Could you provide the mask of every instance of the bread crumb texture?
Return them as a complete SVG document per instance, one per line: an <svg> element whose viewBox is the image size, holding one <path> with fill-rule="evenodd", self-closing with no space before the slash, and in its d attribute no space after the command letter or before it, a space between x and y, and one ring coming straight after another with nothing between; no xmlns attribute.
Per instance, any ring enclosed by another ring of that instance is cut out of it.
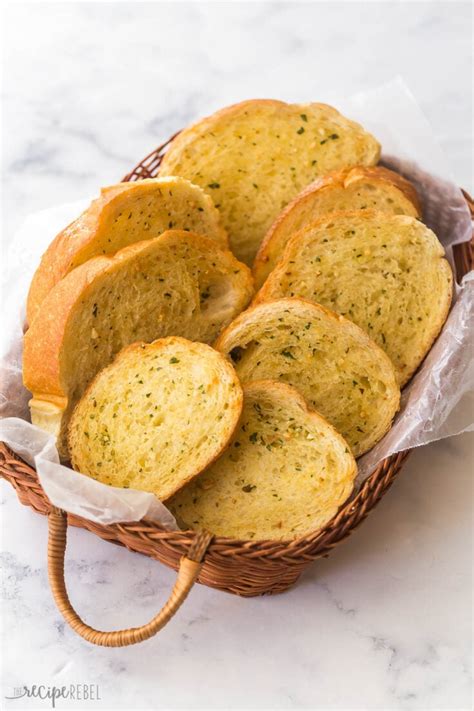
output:
<svg viewBox="0 0 474 711"><path fill-rule="evenodd" d="M123 347L137 341L151 342L157 338L175 335L202 342L212 343L223 326L228 324L248 304L253 292L253 282L249 269L238 261L231 252L218 249L214 242L195 234L181 231L168 231L157 238L126 247L111 258L102 257L90 260L73 271L53 288L25 337L24 364L24 384L33 394L31 405L32 421L58 436L58 445L62 458L67 457L66 426L72 409L93 377L114 358ZM45 411L45 404L53 400L52 394L66 401L52 413Z"/></svg>
<svg viewBox="0 0 474 711"><path fill-rule="evenodd" d="M243 402L242 390L234 370L222 356L209 346L170 336L148 344L138 343L125 348L114 361L95 378L74 411L69 428L69 444L73 468L108 485L152 492L160 499L166 499L188 482L217 457L227 444L238 422Z"/></svg>
<svg viewBox="0 0 474 711"><path fill-rule="evenodd" d="M110 256L130 244L156 237L170 229L183 230L206 236L223 249L228 249L227 235L221 223L220 216L211 199L201 188L180 177L171 177L143 180L135 182L122 183L102 189L100 197L93 201L88 209L56 237L44 255L32 281L28 298L27 316L31 324L41 303L56 283L73 269L96 256L105 255Z"/></svg>
<svg viewBox="0 0 474 711"><path fill-rule="evenodd" d="M416 370L439 333L448 314L451 302L453 277L442 246L433 232L413 217L388 215L381 212L367 210L357 212L335 213L315 222L294 235L288 243L282 258L257 295L256 301L294 296L312 300L348 318L366 331L391 359L395 367L400 385L405 384Z"/></svg>
<svg viewBox="0 0 474 711"><path fill-rule="evenodd" d="M225 329L216 343L216 348L226 354L233 363L243 383L264 379L273 379L288 383L298 389L312 407L321 413L348 442L355 456L359 456L373 446L388 430L399 405L400 393L392 363L383 351L355 324L323 307L305 300L287 298L262 303L247 310Z"/></svg>
<svg viewBox="0 0 474 711"><path fill-rule="evenodd" d="M301 192L283 211L277 218L265 236L254 263L254 274L257 286L260 287L281 256L288 241L294 233L328 213L340 211L368 210L373 209L395 215L405 215L421 218L421 206L416 190L410 182L391 170L381 167L357 167L332 172L316 180Z"/></svg>
<svg viewBox="0 0 474 711"><path fill-rule="evenodd" d="M184 528L205 529L217 535L241 539L292 539L320 529L332 518L351 493L356 472L356 464L346 442L319 414L309 410L302 396L293 387L273 381L262 381L244 385L244 406L240 424L233 436L229 446L217 461L174 496L167 504Z"/></svg>
<svg viewBox="0 0 474 711"><path fill-rule="evenodd" d="M314 103L297 105L271 100L250 100L224 109L182 131L173 141L165 154L160 170L160 176L171 175L184 176L207 191L214 201L222 216L224 226L228 232L231 248L238 258L251 266L262 239L279 213L300 191L317 177L335 169L358 164L375 165L380 157L380 144L357 123L349 120L329 105Z"/></svg>

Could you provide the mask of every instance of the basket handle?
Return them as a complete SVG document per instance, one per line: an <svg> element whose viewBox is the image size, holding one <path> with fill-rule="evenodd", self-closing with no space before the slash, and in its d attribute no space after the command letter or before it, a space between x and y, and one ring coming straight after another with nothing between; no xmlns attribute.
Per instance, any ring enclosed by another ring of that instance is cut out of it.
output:
<svg viewBox="0 0 474 711"><path fill-rule="evenodd" d="M53 506L48 516L48 571L50 586L57 606L64 618L71 628L87 641L93 644L110 647L116 647L132 645L150 638L163 628L178 610L196 581L203 565L202 561L213 536L206 531L198 532L187 556L181 558L177 579L169 598L157 615L144 626L108 632L96 630L83 622L72 606L67 593L64 575L64 565L67 531L67 513Z"/></svg>

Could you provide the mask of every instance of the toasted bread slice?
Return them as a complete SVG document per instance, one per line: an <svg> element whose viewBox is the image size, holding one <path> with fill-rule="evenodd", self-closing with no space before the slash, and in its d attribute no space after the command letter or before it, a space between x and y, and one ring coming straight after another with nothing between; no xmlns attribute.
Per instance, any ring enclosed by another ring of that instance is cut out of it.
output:
<svg viewBox="0 0 474 711"><path fill-rule="evenodd" d="M381 167L372 167L356 166L356 167L333 172L316 180L298 195L283 211L277 218L264 238L254 263L254 276L258 287L260 287L281 256L288 241L293 234L327 213L369 209L374 209L391 214L407 215L417 218L421 217L421 206L416 190L412 184L394 171Z"/></svg>
<svg viewBox="0 0 474 711"><path fill-rule="evenodd" d="M432 231L413 217L388 215L381 212L366 210L327 215L294 235L287 244L283 257L272 272L257 295L256 302L290 296L300 297L314 301L348 318L366 331L393 361L400 386L407 382L422 361L440 331L449 311L452 296L453 280L451 269L444 255L444 249Z"/></svg>
<svg viewBox="0 0 474 711"><path fill-rule="evenodd" d="M347 119L332 107L320 103L292 104L271 100L250 100L225 108L182 131L173 141L164 157L159 175L182 175L200 186L210 194L220 211L229 236L232 251L244 262L251 265L262 239L281 210L307 185L317 177L332 170L358 164L373 165L377 163L380 153L380 144L358 124Z"/></svg>
<svg viewBox="0 0 474 711"><path fill-rule="evenodd" d="M57 236L46 251L33 278L28 297L27 308L27 320L31 324L41 303L56 283L74 268L95 256L110 255L131 244L155 237L172 228L195 232L215 241L218 246L224 249L228 248L227 234L221 224L219 214L210 197L199 187L180 177L168 177L159 179L147 179L136 182L123 183L102 189L100 195L83 214Z"/></svg>
<svg viewBox="0 0 474 711"><path fill-rule="evenodd" d="M386 433L398 408L400 394L393 365L384 352L357 326L345 318L309 301L288 298L261 303L247 310L234 320L218 338L215 347L231 359L242 382L269 379L280 380L296 387L314 409L320 412L348 442L356 457L371 448Z"/></svg>
<svg viewBox="0 0 474 711"><path fill-rule="evenodd" d="M110 485L153 492L160 500L168 498L212 462L226 446L239 420L243 401L242 390L234 369L222 356L209 346L170 336L150 344L136 343L123 349L113 363L99 373L89 386L72 414L69 430L69 445L73 467L83 473Z"/></svg>
<svg viewBox="0 0 474 711"><path fill-rule="evenodd" d="M33 423L55 434L61 456L67 457L65 431L72 409L96 373L111 362L123 347L138 340L149 341L171 335L179 335L196 341L211 342L225 325L246 306L252 294L252 279L248 268L237 261L230 251L222 251L210 240L195 234L181 231L169 231L156 238L128 246L111 258L97 257L76 268L57 284L47 296L24 339L23 375L25 386L34 394L30 404Z"/></svg>
<svg viewBox="0 0 474 711"><path fill-rule="evenodd" d="M273 381L261 381L244 385L244 406L240 425L234 433L228 448L207 470L176 494L167 504L179 522L187 528L208 530L217 535L241 539L291 539L319 530L333 517L352 491L356 468L355 461L346 442L320 415L308 408L303 397L291 386Z"/></svg>

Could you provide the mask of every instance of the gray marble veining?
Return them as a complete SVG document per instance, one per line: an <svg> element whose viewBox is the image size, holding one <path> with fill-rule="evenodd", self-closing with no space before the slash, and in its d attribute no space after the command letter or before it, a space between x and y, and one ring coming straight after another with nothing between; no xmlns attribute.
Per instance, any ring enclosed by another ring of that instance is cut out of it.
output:
<svg viewBox="0 0 474 711"><path fill-rule="evenodd" d="M46 520L20 505L8 484L1 485L4 646L3 695L24 684L98 683L102 699L85 707L107 709L262 708L297 709L468 709L470 705L470 551L472 437L465 435L421 449L412 455L393 489L358 532L328 558L315 564L292 591L280 596L244 600L198 586L178 615L158 637L134 648L108 650L89 646L67 629L51 598L46 580ZM300 3L296 2L62 3L11 4L5 13L4 54L4 222L6 242L28 212L96 193L99 186L117 181L140 158L186 123L232 101L255 96L324 101L382 83L400 73L418 99L447 155L456 181L469 189L472 179L469 157L471 113L468 68L470 60L469 4L456 2ZM105 543L81 530L69 533L66 573L72 600L87 621L109 629L143 623L156 612L173 584L174 573L152 561ZM0 700L6 708L47 708L43 701ZM58 707L80 709L72 700Z"/></svg>

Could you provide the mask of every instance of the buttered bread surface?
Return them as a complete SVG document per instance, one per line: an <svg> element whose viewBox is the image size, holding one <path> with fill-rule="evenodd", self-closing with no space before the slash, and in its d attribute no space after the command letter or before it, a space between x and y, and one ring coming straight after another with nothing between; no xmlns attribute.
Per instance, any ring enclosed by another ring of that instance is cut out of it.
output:
<svg viewBox="0 0 474 711"><path fill-rule="evenodd" d="M229 237L231 249L239 259L251 265L264 236L279 213L299 192L317 177L332 170L354 165L375 165L380 157L380 146L376 139L358 124L348 119L330 106L318 103L292 104L271 100L250 100L225 108L183 130L171 143L164 156L160 169L160 176L181 175L202 187L212 198L220 212Z"/></svg>
<svg viewBox="0 0 474 711"><path fill-rule="evenodd" d="M73 269L95 256L112 255L128 245L158 236L169 229L178 229L198 233L212 240L223 249L228 248L227 234L222 226L220 216L211 199L202 189L183 178L171 176L166 178L148 179L132 182L122 183L102 189L100 197L93 201L88 209L57 236L45 252L32 280L27 303L27 319L31 324L43 300L56 283Z"/></svg>
<svg viewBox="0 0 474 711"><path fill-rule="evenodd" d="M211 241L199 235L180 231L169 231L156 238L128 246L111 258L99 257L89 260L59 281L49 294L24 338L23 376L25 385L34 395L30 405L33 422L56 435L61 456L67 457L66 427L72 410L93 377L110 362L123 347L135 341L149 341L171 335L179 335L194 341L212 342L223 326L229 323L248 303L253 293L253 282L249 269L238 261L230 251L221 250Z"/></svg>
<svg viewBox="0 0 474 711"><path fill-rule="evenodd" d="M256 302L290 296L310 299L348 318L365 330L391 359L396 369L400 385L404 385L416 370L439 333L448 314L451 302L453 283L452 271L444 255L444 249L432 231L413 217L388 215L382 212L364 211L334 213L318 220L292 236L286 247L282 257L256 296Z"/></svg>
<svg viewBox="0 0 474 711"><path fill-rule="evenodd" d="M386 355L365 332L349 320L309 301L287 298L262 303L250 308L239 316L225 329L216 342L215 347L226 355L234 364L241 381L245 383L263 379L273 379L288 383L298 389L312 407L324 416L348 442L355 456L359 456L373 446L388 430L399 405L400 394L393 365Z"/></svg>
<svg viewBox="0 0 474 711"><path fill-rule="evenodd" d="M241 387L234 370L223 357L209 346L170 336L149 344L139 343L126 347L113 363L99 373L89 387L74 411L69 428L69 445L73 466L80 471L106 484L153 492L164 501L200 472L217 457L227 444L239 420L243 400Z"/></svg>
<svg viewBox="0 0 474 711"><path fill-rule="evenodd" d="M202 474L177 493L167 504L184 528L205 529L218 535L242 539L286 539L304 535L317 530L330 520L351 493L356 472L356 465L347 443L320 415L309 409L301 395L293 387L274 381L261 381L244 385L244 407L240 423L224 453Z"/></svg>

